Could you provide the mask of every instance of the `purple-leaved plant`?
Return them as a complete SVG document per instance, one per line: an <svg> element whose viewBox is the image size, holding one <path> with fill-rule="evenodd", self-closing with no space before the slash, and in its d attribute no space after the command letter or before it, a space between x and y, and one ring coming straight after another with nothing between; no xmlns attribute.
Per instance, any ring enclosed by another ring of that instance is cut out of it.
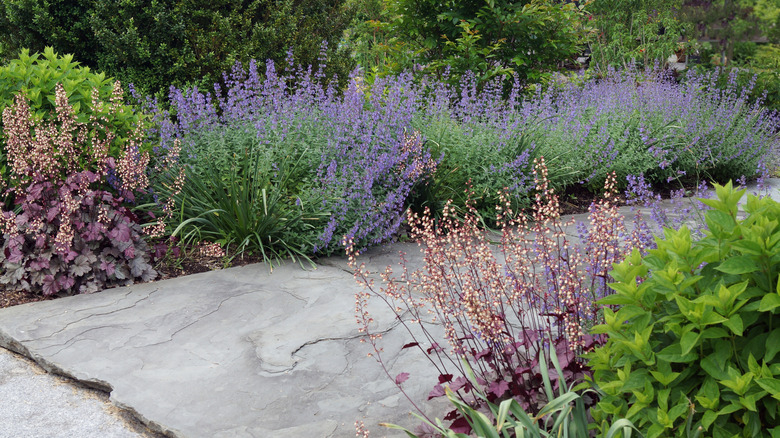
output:
<svg viewBox="0 0 780 438"><path fill-rule="evenodd" d="M136 278L147 282L157 275L148 261L148 248L133 214L123 205L124 199L145 188L147 155L139 152L137 141L129 141L117 162L106 155L114 138L103 119L94 118L87 123L78 123L62 86L58 84L55 95L57 120L35 122L26 99L19 94L14 105L3 110L3 122L10 162L11 178L19 183L5 192L15 194L15 204L21 211L17 214L11 206L4 206L0 216L0 228L3 237L0 258L3 273L0 282L12 290L20 290L47 295L95 292L103 288L131 284ZM119 196L103 189L107 186L106 176L113 167L121 192ZM87 164L80 162L79 157L86 154L92 158ZM93 106L102 105L93 93ZM118 82L115 88L122 96Z"/></svg>
<svg viewBox="0 0 780 438"><path fill-rule="evenodd" d="M600 338L589 335L587 329L602 320L596 301L610 293L607 284L610 267L633 249L620 240L626 229L617 210L617 189L614 175L609 176L605 185L605 197L590 207L590 222L581 245L576 245L564 229L572 223L564 223L559 212L558 197L548 183L544 158L534 162L535 201L531 219L513 213L507 198L497 207L503 226L499 247L491 245L489 237L480 227L473 206L465 216L458 218L448 204L440 221L435 221L428 210L424 215L409 213L409 223L424 255L424 266L411 272L402 253L400 274L395 275L390 267L380 274L382 286L374 286L373 274L360 263L350 238L345 239L350 266L363 290L356 294L356 317L365 341L373 347L373 355L402 392L409 373L390 376L380 345L381 334L375 329L368 305L373 298L384 302L413 338L403 348L416 348L440 372L439 383L435 384L429 398L444 396L444 384L465 400L472 387L462 360L467 362L483 392L495 403L514 397L528 413L536 414L545 402L539 360L550 360L542 353L551 345L555 347L566 381L553 380L555 386L562 385L568 388L588 372L579 354L592 348L600 342ZM468 433L469 426L456 410L445 416L454 431ZM423 335L415 338L410 325L419 325ZM443 339L436 336L435 324L443 327ZM480 404L479 398L469 402Z"/></svg>

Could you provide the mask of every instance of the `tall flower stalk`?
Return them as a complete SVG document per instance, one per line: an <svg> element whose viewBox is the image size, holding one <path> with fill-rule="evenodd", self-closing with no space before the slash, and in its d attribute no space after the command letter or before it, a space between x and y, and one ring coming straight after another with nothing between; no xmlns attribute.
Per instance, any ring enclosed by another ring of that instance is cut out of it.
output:
<svg viewBox="0 0 780 438"><path fill-rule="evenodd" d="M375 274L358 262L354 246L347 238L347 254L357 282L365 288L356 295L356 313L359 326L374 350L373 356L385 367L379 333L368 310L369 301L376 299L382 300L414 339L403 348L417 348L440 373L439 383L432 388L430 398L445 395L444 384L465 400L473 385L466 377L466 364L474 373L476 381L492 404L513 397L529 412L537 412L545 402L539 363L548 359L543 353L548 347L556 348L567 382L554 381L554 385L568 385L588 372L578 354L596 346L601 340L587 334L587 328L601 321L601 313L595 302L607 294L607 271L631 248L620 242L626 230L617 210L615 175L607 178L604 198L591 206L589 230L582 245L576 244L566 230L574 224L561 221L557 194L549 185L544 158L534 161L535 202L531 218L514 214L507 200L496 209L503 225L499 246L492 245L491 235L480 228L473 205L465 216L457 218L449 203L438 221L427 211L421 215L409 212L408 221L424 255L423 267L414 271L407 270L405 257L401 258L401 272L396 276L390 267L380 273L381 287L374 283ZM463 420L454 413L446 419L454 420L453 429L464 428ZM391 376L400 390L408 375ZM415 337L412 325L419 325L423 338ZM435 337L435 326L443 327L443 338Z"/></svg>
<svg viewBox="0 0 780 438"><path fill-rule="evenodd" d="M4 193L15 194L15 205L5 205L0 215L0 228L2 235L0 258L3 273L0 282L13 290L23 290L46 295L94 292L105 287L130 284L136 279L147 281L155 277L156 273L148 263L148 248L134 217L124 205L125 201L146 188L146 166L149 156L139 152L137 139L131 139L121 152L118 163L108 156L108 150L115 137L105 118L93 118L87 123L78 122L62 85L57 85L55 95L56 119L37 121L31 115L29 104L23 95L18 95L14 105L3 110L3 122L10 159L10 174L13 185ZM109 170L114 170L117 178L118 194L107 190ZM122 92L117 82L109 113L118 110ZM102 106L95 91L93 95L93 109Z"/></svg>

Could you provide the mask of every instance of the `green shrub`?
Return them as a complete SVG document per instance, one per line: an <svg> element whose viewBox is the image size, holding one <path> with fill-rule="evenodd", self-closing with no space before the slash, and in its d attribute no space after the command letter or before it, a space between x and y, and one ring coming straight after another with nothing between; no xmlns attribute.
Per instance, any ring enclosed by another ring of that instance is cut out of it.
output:
<svg viewBox="0 0 780 438"><path fill-rule="evenodd" d="M730 184L716 187L717 199L701 201L713 208L705 217L709 230L703 240L693 242L688 228L665 231L665 238L656 238L657 248L643 258L636 251L611 272L615 294L603 299L605 323L594 328L593 334L607 334L607 343L589 354L594 383L604 394L592 413L597 422L611 416L629 419L650 437L681 436L701 431L703 436L723 437L740 436L776 436L780 431L780 319L774 320L780 308L780 204L768 198L749 197L745 206L747 217L738 220L737 205L745 191L735 191Z"/></svg>
<svg viewBox="0 0 780 438"><path fill-rule="evenodd" d="M756 46L752 58L748 61L753 67L761 69L776 69L780 68L780 46L773 44Z"/></svg>
<svg viewBox="0 0 780 438"><path fill-rule="evenodd" d="M139 91L149 94L166 94L170 86L198 85L201 89L209 89L238 61L248 63L250 59L284 61L290 48L294 49L296 61L302 65L318 64L321 42L329 41L327 74L336 73L344 80L355 66L346 51L337 45L352 16L344 1L243 0L189 1L126 0L122 1L84 0L79 1L47 0L11 0L0 2L0 38L3 42L0 58L13 56L23 48L41 52L46 46L53 46L57 51L76 54L84 64L135 85Z"/></svg>
<svg viewBox="0 0 780 438"><path fill-rule="evenodd" d="M58 84L62 84L78 123L86 123L103 118L104 129L101 134L104 139L109 132L114 138L109 147L108 156L118 160L121 149L131 140L137 140L142 131L145 118L131 107L123 103L121 90L112 78L107 77L102 73L96 73L74 61L72 55L59 56L51 47L47 47L44 52L31 54L28 50L22 50L18 57L0 68L0 110L13 105L15 97L20 91L30 102L30 110L35 121L52 120L57 117L55 106L55 89ZM0 138L0 173L5 184L9 183L9 173L7 165L6 146L7 140L3 134ZM81 159L81 165L92 158L86 154ZM151 145L141 146L145 153ZM100 102L96 107L93 102L94 97Z"/></svg>
<svg viewBox="0 0 780 438"><path fill-rule="evenodd" d="M527 193L533 185L533 180L527 177L531 172L532 162L538 155L535 151L535 145L542 142L543 135L550 135L537 122L514 130L505 130L479 122L465 123L456 121L453 117L440 115L432 117L419 117L413 124L427 140L426 145L435 159L441 158L437 172L428 183L417 186L410 201L412 208L420 213L425 206L436 212L441 212L446 202L453 199L456 206L466 206L466 198L473 197L479 218L488 226L495 226L496 212L495 206L501 203L499 193L506 188L513 193ZM560 184L567 169L554 159L550 179L553 184ZM514 197L512 208L518 211L531 205L527 197ZM468 194L463 189L468 186L472 189Z"/></svg>
<svg viewBox="0 0 780 438"><path fill-rule="evenodd" d="M457 0L395 0L387 2L381 7L367 0L354 0L369 20L350 29L347 44L354 48L356 56L368 63L365 67L379 76L411 69L418 65L424 70L442 75L446 70L450 73L445 79L455 85L466 71L472 71L480 84L501 76L508 78L514 73L524 82L539 82L548 72L559 70L564 63L571 61L582 49L587 31L583 25L584 11L572 2L559 2L547 0L478 2Z"/></svg>
<svg viewBox="0 0 780 438"><path fill-rule="evenodd" d="M603 71L608 66L627 67L638 64L646 68L652 68L655 62L665 60L679 48L680 38L686 35L686 29L691 26L680 19L681 0L595 0L589 3L588 11L593 14L593 25L598 28L595 39L591 45L592 55L591 66Z"/></svg>

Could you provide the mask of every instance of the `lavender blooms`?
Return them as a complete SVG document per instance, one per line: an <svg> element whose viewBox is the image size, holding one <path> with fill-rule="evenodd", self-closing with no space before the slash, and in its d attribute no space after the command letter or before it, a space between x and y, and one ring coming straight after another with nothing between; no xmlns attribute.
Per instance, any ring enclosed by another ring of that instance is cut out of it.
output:
<svg viewBox="0 0 780 438"><path fill-rule="evenodd" d="M680 85L662 72L647 72L625 71L613 73L597 82L587 82L582 86L570 84L550 98L549 93L535 98L540 102L547 102L556 109L549 114L550 137L542 148L546 156L565 156L564 161L575 169L580 181L594 188L601 186L607 172L615 170L623 188L626 176L643 174L652 185L664 184L670 178L682 177L688 181L711 178L721 182L745 175L754 176L762 160L777 149L776 133L778 126L777 115L764 110L758 105L748 105L745 92L737 96L732 88L724 90L715 89L716 75L690 76Z"/></svg>
<svg viewBox="0 0 780 438"><path fill-rule="evenodd" d="M420 94L408 75L374 83L370 91L362 89L356 77L350 81L350 87L339 97L333 88L317 85L319 72L287 70L280 76L270 61L262 81L253 62L246 73L239 65L225 78L228 89L224 94L218 86L214 96L193 89L185 93L172 89L171 112L159 111L156 116L159 126L156 132L163 147L169 147L176 138L182 141L181 159L197 173L198 146L196 140L198 132L242 128L249 122L256 132L260 146L278 151L280 155L298 155L304 149L320 159L309 163L304 175L308 182L299 185L289 195L304 202L320 199L320 209L331 214L318 231L317 242L311 250L315 253L329 253L340 250L341 235L351 235L364 246L390 239L401 224L408 196L415 185L430 174L436 165L422 145L422 140L410 129L412 117L421 110Z"/></svg>
<svg viewBox="0 0 780 438"><path fill-rule="evenodd" d="M714 88L715 76L692 76L680 85L662 72L614 71L599 80L540 89L533 95L524 95L518 83L506 94L497 81L479 90L472 76L464 75L459 88L426 77L416 83L409 74L377 79L371 86L355 73L344 91L323 80L322 71L286 65L282 71L269 61L262 75L254 61L245 70L239 63L210 94L194 88L184 91L171 88L169 111L148 100L157 124L154 133L163 148L170 148L178 138L182 146L181 159L196 172L198 156L204 152L197 138L203 132L248 129L255 131L260 145L296 157L303 147L320 160L307 161L308 177L287 195L308 206L310 200L331 217L321 223L312 252L328 254L338 250L342 235L352 238L360 248L394 238L408 207L420 212L425 205L440 209L447 199L454 199L456 209L465 209L461 189L469 181L475 186L477 211L482 218L494 219L499 190L507 186L513 208L528 206L533 185L531 161L542 154L548 159L550 185L559 189L581 183L594 192L602 187L609 173L616 172L619 189L628 186L627 177L642 175L648 185L658 187L674 177L686 183L709 178L722 182L745 175L752 178L778 148L775 133L780 127L777 116L747 102L746 95ZM412 133L419 132L418 148L404 147Z"/></svg>

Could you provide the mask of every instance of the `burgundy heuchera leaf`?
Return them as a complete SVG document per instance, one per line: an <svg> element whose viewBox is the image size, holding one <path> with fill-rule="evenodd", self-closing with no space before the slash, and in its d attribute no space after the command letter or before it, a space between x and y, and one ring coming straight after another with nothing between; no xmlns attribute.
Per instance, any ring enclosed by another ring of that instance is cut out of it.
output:
<svg viewBox="0 0 780 438"><path fill-rule="evenodd" d="M461 417L453 422L450 426L451 430L456 433L469 434L472 430L468 422L465 418Z"/></svg>
<svg viewBox="0 0 780 438"><path fill-rule="evenodd" d="M108 262L104 261L102 261L100 265L100 269L104 271L109 275L113 275L114 271L115 271L115 267L114 263Z"/></svg>
<svg viewBox="0 0 780 438"><path fill-rule="evenodd" d="M440 374L438 378L439 384L441 384L446 383L452 381L453 377L453 375L451 374Z"/></svg>
<svg viewBox="0 0 780 438"><path fill-rule="evenodd" d="M445 395L445 391L443 386L441 385L436 385L433 390L429 393L428 400L430 400L434 398L443 396Z"/></svg>
<svg viewBox="0 0 780 438"><path fill-rule="evenodd" d="M395 381L396 384L399 385L406 381L409 377L409 373L403 372L396 376Z"/></svg>
<svg viewBox="0 0 780 438"><path fill-rule="evenodd" d="M454 392L455 392L465 387L468 389L468 384L469 384L468 380L461 376L454 380L454 382L450 385L450 389Z"/></svg>
<svg viewBox="0 0 780 438"><path fill-rule="evenodd" d="M498 382L493 382L489 384L489 391L497 397L501 397L509 389L509 385L506 381L502 380Z"/></svg>

